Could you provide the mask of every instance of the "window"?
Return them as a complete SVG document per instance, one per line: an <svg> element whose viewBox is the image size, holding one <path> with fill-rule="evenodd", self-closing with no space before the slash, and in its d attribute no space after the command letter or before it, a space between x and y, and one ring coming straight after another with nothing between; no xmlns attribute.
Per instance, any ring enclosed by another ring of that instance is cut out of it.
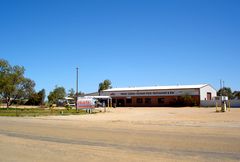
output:
<svg viewBox="0 0 240 162"><path fill-rule="evenodd" d="M164 102L164 98L158 98L158 104L163 104Z"/></svg>
<svg viewBox="0 0 240 162"><path fill-rule="evenodd" d="M141 98L137 98L137 103L143 103L143 99Z"/></svg>
<svg viewBox="0 0 240 162"><path fill-rule="evenodd" d="M126 103L128 104L132 104L132 99L126 99Z"/></svg>
<svg viewBox="0 0 240 162"><path fill-rule="evenodd" d="M145 98L145 104L151 104L151 98Z"/></svg>

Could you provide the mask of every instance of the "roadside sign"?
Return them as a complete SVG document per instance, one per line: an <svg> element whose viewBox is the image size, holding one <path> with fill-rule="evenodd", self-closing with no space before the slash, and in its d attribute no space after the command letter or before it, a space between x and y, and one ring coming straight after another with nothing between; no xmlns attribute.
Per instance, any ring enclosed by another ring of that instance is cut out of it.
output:
<svg viewBox="0 0 240 162"><path fill-rule="evenodd" d="M86 98L80 98L79 96L77 103L77 108L80 109L91 109L95 108L95 100L94 99Z"/></svg>

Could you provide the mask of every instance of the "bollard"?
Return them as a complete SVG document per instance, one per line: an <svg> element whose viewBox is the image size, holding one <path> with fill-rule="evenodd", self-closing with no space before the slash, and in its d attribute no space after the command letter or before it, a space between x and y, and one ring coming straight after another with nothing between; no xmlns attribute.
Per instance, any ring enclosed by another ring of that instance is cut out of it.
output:
<svg viewBox="0 0 240 162"><path fill-rule="evenodd" d="M216 112L220 112L218 110L218 105L216 101Z"/></svg>
<svg viewBox="0 0 240 162"><path fill-rule="evenodd" d="M226 107L226 102L223 102L222 105L221 111L224 112L226 112L227 106Z"/></svg>
<svg viewBox="0 0 240 162"><path fill-rule="evenodd" d="M231 104L229 100L228 110L230 113Z"/></svg>

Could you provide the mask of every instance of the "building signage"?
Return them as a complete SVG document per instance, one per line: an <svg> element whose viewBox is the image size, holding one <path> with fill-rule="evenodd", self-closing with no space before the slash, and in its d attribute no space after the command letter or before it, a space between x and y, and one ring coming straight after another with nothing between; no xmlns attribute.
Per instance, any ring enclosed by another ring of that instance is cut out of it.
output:
<svg viewBox="0 0 240 162"><path fill-rule="evenodd" d="M156 91L158 90L152 91L136 91L120 92L105 92L107 96L108 95L112 97L123 97L140 96L172 96L189 95L199 95L199 90L194 90L194 89L192 90L160 90Z"/></svg>

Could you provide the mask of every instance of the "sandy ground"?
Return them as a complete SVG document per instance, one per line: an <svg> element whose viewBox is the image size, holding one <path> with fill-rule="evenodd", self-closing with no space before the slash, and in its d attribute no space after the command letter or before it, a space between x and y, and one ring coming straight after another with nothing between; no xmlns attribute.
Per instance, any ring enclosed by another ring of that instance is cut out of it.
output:
<svg viewBox="0 0 240 162"><path fill-rule="evenodd" d="M240 109L233 109L229 112L223 113L216 113L214 108L119 108L115 109L111 109L104 113L76 116L61 116L39 117L34 118L26 117L22 118L12 117L0 117L0 161L22 161L26 162L39 161L102 161L106 162L111 161L117 162L124 161L202 161L240 161Z"/></svg>

